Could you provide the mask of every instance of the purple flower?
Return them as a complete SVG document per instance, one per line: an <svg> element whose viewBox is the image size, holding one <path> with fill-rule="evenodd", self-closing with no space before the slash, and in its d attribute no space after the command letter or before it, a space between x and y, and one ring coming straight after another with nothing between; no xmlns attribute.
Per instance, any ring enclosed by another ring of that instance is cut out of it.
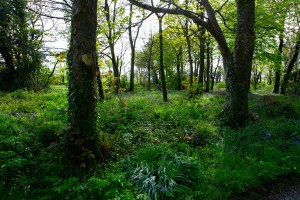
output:
<svg viewBox="0 0 300 200"><path fill-rule="evenodd" d="M199 134L194 134L196 142L199 142L200 140L199 136L197 135Z"/></svg>
<svg viewBox="0 0 300 200"><path fill-rule="evenodd" d="M262 132L264 135L263 139L268 139L273 135L271 133L265 130L262 131Z"/></svg>
<svg viewBox="0 0 300 200"><path fill-rule="evenodd" d="M161 191L166 191L166 188L165 187L161 187Z"/></svg>
<svg viewBox="0 0 300 200"><path fill-rule="evenodd" d="M294 145L297 146L299 145L299 141L297 139L295 142L294 140Z"/></svg>

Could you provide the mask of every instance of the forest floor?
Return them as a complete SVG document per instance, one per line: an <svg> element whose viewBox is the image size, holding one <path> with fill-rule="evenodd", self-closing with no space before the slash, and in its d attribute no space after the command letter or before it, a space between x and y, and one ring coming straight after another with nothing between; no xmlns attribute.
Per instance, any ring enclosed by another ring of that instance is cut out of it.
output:
<svg viewBox="0 0 300 200"><path fill-rule="evenodd" d="M123 92L119 97L107 93L105 102L99 102L97 108L97 127L101 144L102 158L97 167L92 171L78 168L65 162L65 131L67 127L67 88L63 86L52 86L48 91L34 93L20 90L10 93L0 93L0 199L159 199L238 199L289 199L299 198L300 169L300 97L274 95L266 91L257 91L249 94L249 108L255 120L242 128L233 129L224 125L224 118L219 115L225 103L225 96L223 92L214 92L192 97L188 91L169 91L169 102L163 104L161 93L156 91L147 92L140 89L134 93Z"/></svg>
<svg viewBox="0 0 300 200"><path fill-rule="evenodd" d="M265 185L264 189L261 189L262 197L261 199L274 200L300 200L300 181L299 177L288 178L284 177L280 177L275 183L269 185Z"/></svg>
<svg viewBox="0 0 300 200"><path fill-rule="evenodd" d="M279 192L281 193L276 193L272 192L267 198L269 200L300 200L300 184L296 185L295 185L287 187L281 188L283 189Z"/></svg>

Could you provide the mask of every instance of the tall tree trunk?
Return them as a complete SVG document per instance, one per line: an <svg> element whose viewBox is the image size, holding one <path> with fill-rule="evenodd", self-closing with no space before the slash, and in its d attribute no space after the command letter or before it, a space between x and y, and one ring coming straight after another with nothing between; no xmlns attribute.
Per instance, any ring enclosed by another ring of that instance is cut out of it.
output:
<svg viewBox="0 0 300 200"><path fill-rule="evenodd" d="M225 112L230 121L229 120L230 125L235 126L239 126L243 125L249 119L248 102L248 92L250 88L250 82L252 63L255 41L254 23L255 15L255 0L236 0L237 10L238 15L237 28L235 47L235 51L232 60L230 56L231 55L223 56L223 61L226 67L226 94L227 92L226 101Z"/></svg>
<svg viewBox="0 0 300 200"><path fill-rule="evenodd" d="M134 5L130 4L130 8L129 23L129 36L131 51L131 62L130 79L130 84L129 91L134 91L134 74L135 56L135 50L137 38L139 34L140 26L141 28L142 23L139 24L137 28L137 32L135 36L136 37L133 37L132 32L132 22L133 6Z"/></svg>
<svg viewBox="0 0 300 200"><path fill-rule="evenodd" d="M70 129L67 136L67 152L68 158L83 167L85 167L99 157L99 144L98 135L96 129L96 87L95 80L97 58L96 53L96 36L97 14L97 0L91 0L87 1L83 0L74 0L73 4L72 13L71 47L70 51L71 55L71 62L69 68L70 77L69 82L68 103Z"/></svg>
<svg viewBox="0 0 300 200"><path fill-rule="evenodd" d="M130 8L129 21L129 26L128 30L129 32L129 37L131 52L131 60L130 77L130 86L128 90L129 91L133 91L134 89L134 70L135 54L135 49L132 33L132 16L133 8L132 4L130 4Z"/></svg>
<svg viewBox="0 0 300 200"><path fill-rule="evenodd" d="M153 50L154 40L152 34L151 36L150 43L149 52L148 67L148 88L149 92L151 88L151 68L152 58Z"/></svg>
<svg viewBox="0 0 300 200"><path fill-rule="evenodd" d="M96 71L97 77L96 75L97 81L98 93L100 101L103 101L104 99L104 93L102 80L101 76L101 72L100 72L98 64L96 66Z"/></svg>
<svg viewBox="0 0 300 200"><path fill-rule="evenodd" d="M188 19L186 19L185 25L183 27L184 32L184 36L185 36L188 49L188 53L189 69L190 72L189 77L189 83L191 88L193 84L193 65L192 52L192 48L189 34Z"/></svg>
<svg viewBox="0 0 300 200"><path fill-rule="evenodd" d="M104 5L105 14L108 25L107 37L111 54L111 58L113 70L114 78L114 82L113 88L114 86L114 91L118 94L120 82L120 80L119 65L118 60L115 54L115 45L113 37L113 25L115 18L113 19L111 19L110 15L110 11L108 3L108 0L105 0ZM116 7L116 3L114 6Z"/></svg>
<svg viewBox="0 0 300 200"><path fill-rule="evenodd" d="M210 63L210 43L211 42L207 41L207 52L206 50L207 54L206 56L207 58L206 76L206 92L209 92L210 86L209 88L210 82L209 84L210 80L210 66L211 68Z"/></svg>
<svg viewBox="0 0 300 200"><path fill-rule="evenodd" d="M277 94L279 93L280 84L281 70L280 68L278 68L277 68L275 72L275 79L274 90L273 92ZM282 56L283 48L283 34L280 34L279 46L278 48L280 55L281 56ZM280 67L281 67L282 64L280 62Z"/></svg>
<svg viewBox="0 0 300 200"><path fill-rule="evenodd" d="M299 55L300 47L300 32L299 32L297 37L296 48L295 46L295 51L291 60L289 63L285 74L283 80L281 87L281 94L286 94L286 88L289 80L291 76L291 73L293 69Z"/></svg>
<svg viewBox="0 0 300 200"><path fill-rule="evenodd" d="M200 64L198 78L198 94L201 94L203 92L204 78L205 59L205 40L204 36L205 32L204 28L201 27L200 30L201 34L199 40L200 38Z"/></svg>
<svg viewBox="0 0 300 200"><path fill-rule="evenodd" d="M269 70L268 77L268 84L271 85L272 83L272 70Z"/></svg>
<svg viewBox="0 0 300 200"><path fill-rule="evenodd" d="M176 55L177 60L176 61L177 78L177 89L180 90L182 89L181 72L181 69L180 71L181 66L181 62L182 58L181 60L182 54L182 46L181 48L180 46L179 51Z"/></svg>
<svg viewBox="0 0 300 200"><path fill-rule="evenodd" d="M163 58L163 43L162 26L162 21L163 17L159 17L158 15L159 25L159 43L160 59L159 57L160 63L160 75L162 87L163 101L166 102L168 101L167 92L166 80L164 67Z"/></svg>

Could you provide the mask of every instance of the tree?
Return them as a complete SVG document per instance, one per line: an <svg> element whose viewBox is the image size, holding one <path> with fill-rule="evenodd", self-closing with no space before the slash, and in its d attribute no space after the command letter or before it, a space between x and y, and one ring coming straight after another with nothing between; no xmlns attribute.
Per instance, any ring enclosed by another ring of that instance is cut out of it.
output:
<svg viewBox="0 0 300 200"><path fill-rule="evenodd" d="M132 30L133 26L132 22L133 12L133 8L132 4L130 4L130 8L129 23L128 32L129 30L129 37L131 52L131 61L130 78L130 84L129 91L134 91L134 75L135 57L135 52L136 44L139 33L142 23L139 23L137 26L137 30L135 36L133 36L133 32Z"/></svg>
<svg viewBox="0 0 300 200"><path fill-rule="evenodd" d="M203 27L214 37L218 44L223 60L224 69L226 74L226 102L224 112L233 126L240 125L244 125L249 118L248 103L248 93L250 86L250 81L252 62L255 40L254 24L255 12L255 0L236 0L237 14L237 26L235 44L235 49L230 50L227 42L225 38L224 33L221 28L216 17L216 11L212 6L208 0L202 0L203 7L206 11L208 20L204 21L198 14L193 11L183 9L182 7L172 1L168 1L168 4L174 8L167 8L157 7L133 0L129 0L135 5L153 12L160 13L165 13L179 15L183 15L193 20L197 24Z"/></svg>
<svg viewBox="0 0 300 200"><path fill-rule="evenodd" d="M87 1L83 0L74 0L72 11L71 34L71 41L69 55L71 59L69 65L69 90L68 94L69 112L69 117L70 129L67 135L67 155L69 159L84 167L91 163L95 158L99 158L99 144L98 135L96 129L96 75L97 60L96 51L96 37L97 15L97 0L91 0Z"/></svg>
<svg viewBox="0 0 300 200"><path fill-rule="evenodd" d="M297 61L299 55L300 47L300 32L298 32L295 48L295 50L291 59L287 67L283 80L281 87L281 94L286 94L286 89L288 82L291 77L291 73Z"/></svg>
<svg viewBox="0 0 300 200"><path fill-rule="evenodd" d="M163 41L162 24L164 15L160 16L160 15L156 13L157 17L159 21L159 50L160 54L159 59L159 63L160 69L159 67L160 76L162 87L163 101L166 102L168 101L167 93L167 89L165 73L164 64L163 58L164 60L163 54L164 50L163 49Z"/></svg>
<svg viewBox="0 0 300 200"><path fill-rule="evenodd" d="M99 22L103 26L99 26L98 33L98 39L103 43L100 50L100 54L104 55L110 59L113 70L114 78L114 92L118 93L120 85L120 79L122 63L121 59L122 55L118 55L118 52L116 48L116 44L120 39L120 38L125 31L125 26L127 26L128 16L125 16L125 6L121 4L122 2L115 0L104 0L104 3L99 8L101 11L99 18ZM106 53L106 50L109 50L109 53ZM100 36L105 36L103 37Z"/></svg>
<svg viewBox="0 0 300 200"><path fill-rule="evenodd" d="M42 63L44 57L41 51L42 45L43 32L39 29L35 27L37 23L37 16L27 9L29 2L25 0L10 0L8 1L0 0L0 53L6 65L6 68L0 72L0 89L7 90L12 90L22 88L38 89L47 85L47 78L41 80L42 68L43 68Z"/></svg>

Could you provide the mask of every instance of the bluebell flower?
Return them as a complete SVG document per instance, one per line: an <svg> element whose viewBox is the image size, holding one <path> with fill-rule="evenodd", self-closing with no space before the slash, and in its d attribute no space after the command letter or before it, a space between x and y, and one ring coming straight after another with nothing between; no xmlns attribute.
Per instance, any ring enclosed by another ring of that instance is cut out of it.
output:
<svg viewBox="0 0 300 200"><path fill-rule="evenodd" d="M262 132L264 135L263 139L268 139L273 135L271 133L265 130L262 131Z"/></svg>
<svg viewBox="0 0 300 200"><path fill-rule="evenodd" d="M166 191L166 188L165 187L161 187L161 191Z"/></svg>
<svg viewBox="0 0 300 200"><path fill-rule="evenodd" d="M294 140L294 145L297 146L299 145L299 141L297 139L295 142Z"/></svg>
<svg viewBox="0 0 300 200"><path fill-rule="evenodd" d="M199 138L198 134L194 134L196 142L200 142L200 138Z"/></svg>

